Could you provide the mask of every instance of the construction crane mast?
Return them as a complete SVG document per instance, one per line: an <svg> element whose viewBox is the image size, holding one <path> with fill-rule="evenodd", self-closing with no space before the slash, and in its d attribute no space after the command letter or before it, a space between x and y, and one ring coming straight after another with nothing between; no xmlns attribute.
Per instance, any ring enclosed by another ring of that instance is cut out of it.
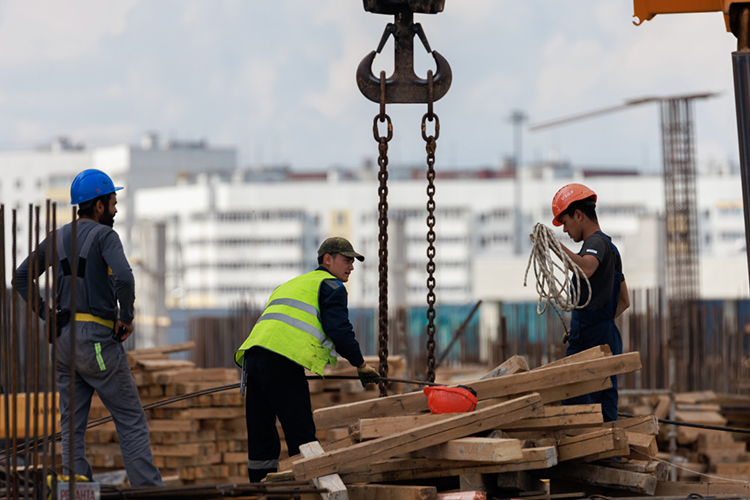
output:
<svg viewBox="0 0 750 500"><path fill-rule="evenodd" d="M750 189L747 184L750 180L750 3L731 0L634 0L634 15L637 19L634 24L639 25L644 21L653 19L658 14L709 12L718 11L723 12L727 30L732 32L737 39L737 49L732 55L739 146L745 226L746 250L748 262L748 270L750 274Z"/></svg>

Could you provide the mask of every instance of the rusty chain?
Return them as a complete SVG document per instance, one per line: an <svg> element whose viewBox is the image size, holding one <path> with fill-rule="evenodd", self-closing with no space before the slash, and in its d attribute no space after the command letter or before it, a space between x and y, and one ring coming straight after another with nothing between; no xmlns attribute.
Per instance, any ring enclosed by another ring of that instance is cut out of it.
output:
<svg viewBox="0 0 750 500"><path fill-rule="evenodd" d="M373 123L373 135L378 144L379 155L378 160L379 170L378 174L379 186L378 190L379 198L378 210L379 214L378 222L379 230L378 238L379 244L379 263L378 267L379 275L379 314L378 318L379 332L379 375L385 379L388 375L388 230L388 188L387 184L388 178L388 142L393 138L393 129L391 119L385 112L385 99L386 79L385 74L383 70L380 74L380 107L379 114L375 116ZM387 387L385 382L381 381L379 387L381 397L387 396ZM385 136L380 134L378 123L386 123L387 129Z"/></svg>
<svg viewBox="0 0 750 500"><path fill-rule="evenodd" d="M435 244L436 236L434 229L435 223L435 171L434 166L435 160L436 142L439 135L439 120L433 109L433 73L430 69L428 73L428 111L423 115L421 125L422 137L426 144L427 177L428 183L427 190L428 200L426 205L428 214L426 220L428 229L427 234L427 254L428 260L426 268L428 274L427 283L427 338L427 348L428 352L427 363L427 381L434 382L435 378L435 350L436 346L435 339L435 322L436 312L434 307L436 299L435 291L436 281L434 275L436 267L434 259L436 254ZM434 135L427 135L427 121L434 122Z"/></svg>

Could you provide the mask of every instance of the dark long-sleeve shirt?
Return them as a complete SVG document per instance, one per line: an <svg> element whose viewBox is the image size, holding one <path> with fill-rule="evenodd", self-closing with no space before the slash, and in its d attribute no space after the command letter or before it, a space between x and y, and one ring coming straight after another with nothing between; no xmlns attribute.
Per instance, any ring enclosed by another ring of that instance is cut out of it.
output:
<svg viewBox="0 0 750 500"><path fill-rule="evenodd" d="M342 282L335 279L323 281L320 287L318 297L321 314L321 322L325 333L334 343L337 353L344 357L354 366L361 366L364 361L353 327L349 319L348 308L348 293ZM321 266L316 270L329 272L325 267Z"/></svg>
<svg viewBox="0 0 750 500"><path fill-rule="evenodd" d="M88 313L101 318L115 321L119 319L127 324L132 323L134 316L135 283L132 271L127 260L118 234L111 228L105 226L93 239L85 264L84 290L78 289L76 311L82 313ZM57 293L58 306L62 309L70 308L70 291L65 279L63 268L58 262ZM29 282L28 277L29 257L17 268L16 289L23 299L28 301ZM79 219L77 228L77 244L79 252L90 231L94 229L98 223L88 219ZM47 243L46 238L32 255L36 262L36 276L31 276L34 280L46 270L45 266ZM69 262L72 261L71 250L71 223L58 229L58 238L62 236ZM43 312L46 305L40 300L37 311Z"/></svg>

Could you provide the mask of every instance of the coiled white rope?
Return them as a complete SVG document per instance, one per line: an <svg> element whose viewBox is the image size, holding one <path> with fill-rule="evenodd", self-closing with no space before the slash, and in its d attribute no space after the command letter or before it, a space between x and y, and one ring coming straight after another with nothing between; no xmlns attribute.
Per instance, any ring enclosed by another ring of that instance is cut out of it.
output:
<svg viewBox="0 0 750 500"><path fill-rule="evenodd" d="M526 286L529 270L533 264L536 281L536 290L539 296L537 304L537 313L542 315L550 304L561 320L565 331L563 342L567 342L569 335L569 329L562 316L562 312L570 312L587 306L591 299L591 286L588 278L578 265L566 254L552 229L539 222L534 227L531 236L533 244L524 278L524 286ZM571 279L574 273L583 278L588 289L588 297L585 303L581 305L577 305L581 296L581 279L575 280ZM556 274L556 270L563 275L564 279L560 279ZM552 258L554 253L558 259Z"/></svg>

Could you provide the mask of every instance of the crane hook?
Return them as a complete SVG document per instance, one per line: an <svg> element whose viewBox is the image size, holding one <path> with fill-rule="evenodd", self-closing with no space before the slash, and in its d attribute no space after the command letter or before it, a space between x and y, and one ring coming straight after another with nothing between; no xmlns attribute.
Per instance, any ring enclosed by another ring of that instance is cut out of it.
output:
<svg viewBox="0 0 750 500"><path fill-rule="evenodd" d="M372 73L372 64L377 54L381 52L389 37L393 34L395 50L394 70L392 75L386 79L385 103L428 103L428 80L420 78L414 73L414 35L418 36L427 52L432 54L436 64L433 80L433 101L437 101L447 93L452 81L452 72L448 61L436 51L431 50L421 25L413 22L414 13L436 13L442 11L445 0L422 0L418 3L414 0L365 0L365 9L373 13L390 14L395 15L395 22L387 25L377 50L373 51L363 58L357 69L356 77L358 87L364 96L374 102L380 102L381 94L380 79Z"/></svg>

